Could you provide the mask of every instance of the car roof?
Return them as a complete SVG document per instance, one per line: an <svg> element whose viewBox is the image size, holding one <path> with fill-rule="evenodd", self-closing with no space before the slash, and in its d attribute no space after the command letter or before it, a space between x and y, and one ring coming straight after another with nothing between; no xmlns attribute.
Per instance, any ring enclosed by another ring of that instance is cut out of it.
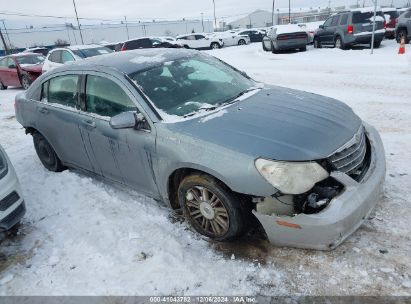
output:
<svg viewBox="0 0 411 304"><path fill-rule="evenodd" d="M12 54L4 56L5 57L17 57L30 56L34 55L37 56L43 56L42 54L27 52L22 52L20 53Z"/></svg>
<svg viewBox="0 0 411 304"><path fill-rule="evenodd" d="M118 52L96 56L73 62L73 64L65 65L56 69L55 71L64 71L85 69L92 68L90 69L100 68L105 69L109 68L114 69L124 74L130 74L136 72L145 70L158 65L160 63L171 61L186 57L190 57L196 54L200 54L200 52L195 50L158 48L156 49L141 49Z"/></svg>

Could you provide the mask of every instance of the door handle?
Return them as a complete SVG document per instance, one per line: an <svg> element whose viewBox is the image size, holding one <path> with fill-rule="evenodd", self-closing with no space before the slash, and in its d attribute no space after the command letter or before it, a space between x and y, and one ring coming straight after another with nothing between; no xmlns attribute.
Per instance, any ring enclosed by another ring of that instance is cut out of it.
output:
<svg viewBox="0 0 411 304"><path fill-rule="evenodd" d="M38 107L38 111L43 114L48 114L49 112L49 110L48 109L44 107L40 107L39 109Z"/></svg>
<svg viewBox="0 0 411 304"><path fill-rule="evenodd" d="M90 120L83 120L83 124L90 127L94 128L96 127L96 123L94 121Z"/></svg>

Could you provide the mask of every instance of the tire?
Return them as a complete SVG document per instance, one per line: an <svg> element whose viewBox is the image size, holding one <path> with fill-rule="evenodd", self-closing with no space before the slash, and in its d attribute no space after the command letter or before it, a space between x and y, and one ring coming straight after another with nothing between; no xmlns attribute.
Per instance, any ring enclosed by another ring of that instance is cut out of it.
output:
<svg viewBox="0 0 411 304"><path fill-rule="evenodd" d="M374 48L379 48L381 46L381 42L383 41L375 41L374 44Z"/></svg>
<svg viewBox="0 0 411 304"><path fill-rule="evenodd" d="M303 52L307 51L307 46L303 47L299 49L302 53Z"/></svg>
<svg viewBox="0 0 411 304"><path fill-rule="evenodd" d="M244 39L240 39L238 42L238 45L246 45L246 41Z"/></svg>
<svg viewBox="0 0 411 304"><path fill-rule="evenodd" d="M178 200L186 218L197 232L211 239L218 241L226 241L237 237L244 231L245 223L245 212L241 206L241 202L237 195L233 193L223 184L214 178L206 174L193 174L184 178L181 182L178 189Z"/></svg>
<svg viewBox="0 0 411 304"><path fill-rule="evenodd" d="M220 47L220 46L217 42L213 42L212 44L211 42L210 48L213 49L219 49Z"/></svg>
<svg viewBox="0 0 411 304"><path fill-rule="evenodd" d="M405 44L407 44L409 43L409 40L407 36L408 34L407 35L407 30L403 29L402 29L397 32L396 39L398 43L401 43L401 38L403 38L404 36Z"/></svg>
<svg viewBox="0 0 411 304"><path fill-rule="evenodd" d="M23 75L21 78L21 83L22 87L26 90L30 87L31 83L31 82L28 76L27 75Z"/></svg>
<svg viewBox="0 0 411 304"><path fill-rule="evenodd" d="M61 161L51 146L47 141L40 133L37 132L33 134L33 140L36 152L38 156L44 167L50 171L56 172L60 172L66 169L62 164Z"/></svg>
<svg viewBox="0 0 411 304"><path fill-rule="evenodd" d="M345 49L345 46L343 41L341 37L339 36L338 35L335 39L335 47L340 49L343 50Z"/></svg>
<svg viewBox="0 0 411 304"><path fill-rule="evenodd" d="M315 37L313 41L314 48L322 48L321 42L320 41L318 37Z"/></svg>
<svg viewBox="0 0 411 304"><path fill-rule="evenodd" d="M190 49L188 45L186 45L182 46L186 49Z"/></svg>
<svg viewBox="0 0 411 304"><path fill-rule="evenodd" d="M0 90L6 90L7 89L7 85L6 87L0 80Z"/></svg>

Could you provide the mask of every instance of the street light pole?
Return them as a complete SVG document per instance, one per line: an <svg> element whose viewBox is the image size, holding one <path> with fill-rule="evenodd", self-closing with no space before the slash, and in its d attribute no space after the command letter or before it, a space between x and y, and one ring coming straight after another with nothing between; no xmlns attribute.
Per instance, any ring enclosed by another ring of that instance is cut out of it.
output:
<svg viewBox="0 0 411 304"><path fill-rule="evenodd" d="M129 34L128 25L126 16L124 16L126 29L127 33L127 39L130 39Z"/></svg>
<svg viewBox="0 0 411 304"><path fill-rule="evenodd" d="M0 37L4 46L5 54L7 55L9 54L9 50L5 41L2 33L1 28L0 29Z"/></svg>
<svg viewBox="0 0 411 304"><path fill-rule="evenodd" d="M73 4L75 11L77 21L80 34L82 44L84 44L82 33L80 25L78 16L76 7L75 0L73 0Z"/></svg>
<svg viewBox="0 0 411 304"><path fill-rule="evenodd" d="M216 13L215 0L213 0L214 12L214 17L215 29L217 29L217 26Z"/></svg>
<svg viewBox="0 0 411 304"><path fill-rule="evenodd" d="M204 26L204 22L203 13L201 13L202 28L204 34L205 31Z"/></svg>
<svg viewBox="0 0 411 304"><path fill-rule="evenodd" d="M374 47L375 35L376 19L377 2L377 0L372 0L374 4L374 11L373 20L374 18L373 23L372 36L371 43L371 54L373 54Z"/></svg>
<svg viewBox="0 0 411 304"><path fill-rule="evenodd" d="M289 17L288 15L289 19L290 20L288 20L291 25L291 9L290 0L289 1Z"/></svg>
<svg viewBox="0 0 411 304"><path fill-rule="evenodd" d="M274 14L275 4L275 0L273 0L272 11L272 26L274 26Z"/></svg>

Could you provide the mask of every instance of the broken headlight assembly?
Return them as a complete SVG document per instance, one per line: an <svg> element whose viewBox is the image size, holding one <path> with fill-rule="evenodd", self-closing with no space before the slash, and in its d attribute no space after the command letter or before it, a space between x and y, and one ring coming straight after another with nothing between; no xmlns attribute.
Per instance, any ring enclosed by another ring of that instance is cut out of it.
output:
<svg viewBox="0 0 411 304"><path fill-rule="evenodd" d="M260 174L273 186L284 194L299 194L304 193L313 188L315 184L329 177L329 174L322 166L315 162L287 162L273 161L260 158L255 161L255 165Z"/></svg>

